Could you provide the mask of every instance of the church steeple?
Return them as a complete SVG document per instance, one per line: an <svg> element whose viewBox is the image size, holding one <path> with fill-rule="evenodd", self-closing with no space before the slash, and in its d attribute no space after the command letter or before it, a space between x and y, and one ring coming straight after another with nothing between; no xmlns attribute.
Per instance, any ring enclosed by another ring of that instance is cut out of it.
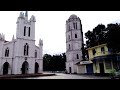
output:
<svg viewBox="0 0 120 90"><path fill-rule="evenodd" d="M28 11L26 11L25 14L25 19L28 20Z"/></svg>
<svg viewBox="0 0 120 90"><path fill-rule="evenodd" d="M25 12L25 17L28 17L28 11Z"/></svg>
<svg viewBox="0 0 120 90"><path fill-rule="evenodd" d="M14 40L14 36L13 34L12 40Z"/></svg>
<svg viewBox="0 0 120 90"><path fill-rule="evenodd" d="M31 16L31 17L32 18L28 19L28 11L24 11L24 13L21 12L19 18L18 16L17 25L16 38L17 39L21 38L33 40L35 39L35 16Z"/></svg>

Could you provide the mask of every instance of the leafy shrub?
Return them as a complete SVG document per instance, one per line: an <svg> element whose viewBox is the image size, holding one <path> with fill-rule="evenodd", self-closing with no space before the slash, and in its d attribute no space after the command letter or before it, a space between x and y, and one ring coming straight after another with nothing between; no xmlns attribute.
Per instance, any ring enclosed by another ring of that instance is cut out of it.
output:
<svg viewBox="0 0 120 90"><path fill-rule="evenodd" d="M116 70L114 68L112 71L111 69L110 76L115 76L116 74Z"/></svg>

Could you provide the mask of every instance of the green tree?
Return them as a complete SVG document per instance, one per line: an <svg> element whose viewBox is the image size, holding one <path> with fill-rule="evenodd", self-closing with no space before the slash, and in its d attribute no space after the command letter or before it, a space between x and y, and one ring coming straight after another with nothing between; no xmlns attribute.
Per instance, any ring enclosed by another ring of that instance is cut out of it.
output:
<svg viewBox="0 0 120 90"><path fill-rule="evenodd" d="M44 55L43 59L44 71L64 71L65 69L66 56L65 53L63 53L59 55L53 55L53 56L46 54Z"/></svg>
<svg viewBox="0 0 120 90"><path fill-rule="evenodd" d="M45 54L43 57L43 70L45 71L49 71L50 69L50 65L49 65L51 61L52 57L50 54Z"/></svg>
<svg viewBox="0 0 120 90"><path fill-rule="evenodd" d="M93 29L93 33L96 44L94 45L99 45L105 43L106 38L105 34L106 35L105 31L106 33L106 29L105 25L101 24L97 24L99 25L97 26Z"/></svg>
<svg viewBox="0 0 120 90"><path fill-rule="evenodd" d="M110 23L112 24L108 24L106 28L105 25L101 24L98 24L92 31L88 30L89 31L85 33L85 38L87 39L86 44L86 46L87 48L99 45L106 43L108 48L111 53L116 53L120 52L120 24L114 24Z"/></svg>
<svg viewBox="0 0 120 90"><path fill-rule="evenodd" d="M106 30L107 32L105 25L101 24L98 24L92 31L88 30L89 31L85 33L85 38L87 39L86 44L87 48L91 47L105 43L106 43Z"/></svg>
<svg viewBox="0 0 120 90"><path fill-rule="evenodd" d="M120 25L116 23L117 24L108 24L107 27L107 31L108 31L106 36L107 38L107 45L110 51L110 52L115 53L116 53L120 52Z"/></svg>

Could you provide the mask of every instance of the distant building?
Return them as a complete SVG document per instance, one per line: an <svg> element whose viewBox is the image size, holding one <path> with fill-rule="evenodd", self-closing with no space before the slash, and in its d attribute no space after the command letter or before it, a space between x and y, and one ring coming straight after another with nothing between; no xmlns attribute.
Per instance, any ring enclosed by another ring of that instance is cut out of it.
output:
<svg viewBox="0 0 120 90"><path fill-rule="evenodd" d="M93 74L93 62L91 61L81 61L76 64L77 66L77 73L80 74Z"/></svg>
<svg viewBox="0 0 120 90"><path fill-rule="evenodd" d="M83 60L82 53L83 41L83 37L82 26L80 18L75 15L71 15L67 21L66 22L66 60L67 58L66 65L66 69L68 73L77 73L77 67L76 63L81 62L79 61Z"/></svg>
<svg viewBox="0 0 120 90"><path fill-rule="evenodd" d="M30 19L28 21L28 13L26 10L25 14L21 12L17 20L16 38L15 40L14 35L11 41L10 42L6 41L4 35L1 35L0 33L0 73L1 75L6 74L26 74L41 73L43 70L43 60L42 56L43 48L43 42L40 38L39 45L40 46L36 46L35 43L35 23L36 21L35 16L32 15ZM10 32L9 30L8 32Z"/></svg>
<svg viewBox="0 0 120 90"><path fill-rule="evenodd" d="M110 70L117 69L115 70L120 69L120 54L112 54L106 44L101 44L103 45L100 45L90 48L87 49L89 54L89 61L90 59L93 63L94 73L109 73L112 71Z"/></svg>
<svg viewBox="0 0 120 90"><path fill-rule="evenodd" d="M81 71L80 66L84 67L84 71L83 71L84 73L88 73L92 74L92 73L96 74L100 74L111 73L112 70L114 69L119 70L120 68L120 54L112 54L106 44L102 44L102 45L95 46L87 49L88 50L89 60L90 61L86 61L90 63L87 63L81 62L77 64L79 69L78 68L78 73L79 73L83 72Z"/></svg>

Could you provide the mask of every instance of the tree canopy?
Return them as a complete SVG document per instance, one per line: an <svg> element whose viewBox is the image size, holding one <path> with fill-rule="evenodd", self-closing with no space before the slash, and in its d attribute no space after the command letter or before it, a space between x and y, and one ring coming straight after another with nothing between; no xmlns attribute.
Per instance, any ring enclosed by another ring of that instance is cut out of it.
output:
<svg viewBox="0 0 120 90"><path fill-rule="evenodd" d="M85 33L85 38L87 39L86 44L87 47L92 47L97 45L102 44L106 42L106 32L105 34L106 30L105 25L101 24L100 24L94 28L93 31L87 30L89 31Z"/></svg>
<svg viewBox="0 0 120 90"><path fill-rule="evenodd" d="M120 25L116 23L117 24L108 24L106 30L107 28L108 33L107 31L107 37L106 35L107 38L107 42L106 40L107 44L107 45L109 49L112 53L116 53L120 52Z"/></svg>
<svg viewBox="0 0 120 90"><path fill-rule="evenodd" d="M85 33L85 38L87 39L86 44L86 46L87 48L95 46L102 44L105 44L106 43L109 49L112 53L116 53L120 52L120 24L114 24L110 23L112 24L107 24L107 27L104 27L106 26L102 24L98 24L92 31L88 30L89 31Z"/></svg>
<svg viewBox="0 0 120 90"><path fill-rule="evenodd" d="M65 69L66 56L65 53L63 53L59 55L55 55L45 54L43 57L43 70L46 71L64 71Z"/></svg>

